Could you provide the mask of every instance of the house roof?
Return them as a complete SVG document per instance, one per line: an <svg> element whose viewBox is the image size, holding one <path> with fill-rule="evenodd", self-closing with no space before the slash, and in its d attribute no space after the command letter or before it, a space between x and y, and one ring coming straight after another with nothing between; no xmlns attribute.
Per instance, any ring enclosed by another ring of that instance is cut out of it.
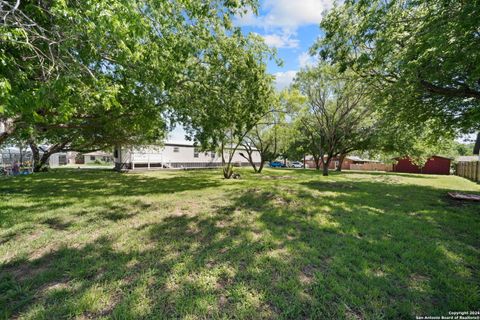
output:
<svg viewBox="0 0 480 320"><path fill-rule="evenodd" d="M380 162L377 160L363 159L357 156L347 156L346 158L353 161L364 162Z"/></svg>
<svg viewBox="0 0 480 320"><path fill-rule="evenodd" d="M430 158L428 159L436 157L437 158L441 158L450 160L454 160L454 158L442 156L436 155L432 155L428 157ZM411 157L408 156L403 156L399 157L393 158L395 160L407 159Z"/></svg>
<svg viewBox="0 0 480 320"><path fill-rule="evenodd" d="M198 145L194 145L194 143L181 143L171 142L167 141L169 142L165 142L164 146L183 147L199 148L202 146ZM238 146L237 149L238 150L244 150L246 149L242 146ZM230 147L226 147L225 149L231 149L233 148L231 145ZM252 150L256 151L257 150L256 148L252 148ZM211 151L207 151L205 152L209 152Z"/></svg>
<svg viewBox="0 0 480 320"><path fill-rule="evenodd" d="M381 162L377 160L363 159L357 156L347 156L346 158L353 161L366 162ZM306 160L314 160L312 155L307 155L306 158ZM338 159L338 157L334 157L334 159Z"/></svg>
<svg viewBox="0 0 480 320"><path fill-rule="evenodd" d="M85 153L82 155L87 156L98 156L111 157L112 155L113 154L102 151L95 151L93 152Z"/></svg>

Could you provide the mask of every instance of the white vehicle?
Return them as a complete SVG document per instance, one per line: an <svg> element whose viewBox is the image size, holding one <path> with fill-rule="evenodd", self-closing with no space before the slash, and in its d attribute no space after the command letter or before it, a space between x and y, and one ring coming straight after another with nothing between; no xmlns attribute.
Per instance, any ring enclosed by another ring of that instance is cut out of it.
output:
<svg viewBox="0 0 480 320"><path fill-rule="evenodd" d="M295 168L303 168L304 166L302 162L298 161L293 161L292 163L291 161L290 167Z"/></svg>

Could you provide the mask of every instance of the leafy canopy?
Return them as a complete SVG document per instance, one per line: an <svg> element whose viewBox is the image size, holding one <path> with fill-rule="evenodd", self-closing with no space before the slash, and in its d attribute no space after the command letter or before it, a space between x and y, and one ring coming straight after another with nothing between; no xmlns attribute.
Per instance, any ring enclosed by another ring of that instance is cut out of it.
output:
<svg viewBox="0 0 480 320"><path fill-rule="evenodd" d="M375 88L374 95L377 105L385 107L386 112L394 113L403 122L421 124L428 119L435 128L435 135L441 131L456 131L469 132L480 129L480 31L478 22L480 15L480 2L476 0L463 0L459 1L441 0L418 1L396 0L348 0L332 9L321 22L321 26L325 33L312 48L312 53L318 53L323 60L340 65L341 70L351 69L360 75Z"/></svg>

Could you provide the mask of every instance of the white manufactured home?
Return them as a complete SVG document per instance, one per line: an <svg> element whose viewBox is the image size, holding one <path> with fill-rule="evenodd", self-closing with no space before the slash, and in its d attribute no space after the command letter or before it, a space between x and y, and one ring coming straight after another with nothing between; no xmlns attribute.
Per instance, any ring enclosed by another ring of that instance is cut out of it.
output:
<svg viewBox="0 0 480 320"><path fill-rule="evenodd" d="M192 144L178 143L166 143L160 147L153 146L149 147L117 147L114 151L114 155L115 169L120 170L150 169L173 168L183 169L192 168L213 168L222 166L221 154L211 151L201 151ZM236 166L246 166L250 165L246 158L241 156L241 153L248 157L244 149L240 147L234 153L232 164ZM252 158L255 163L259 164L261 160L259 152L254 151Z"/></svg>

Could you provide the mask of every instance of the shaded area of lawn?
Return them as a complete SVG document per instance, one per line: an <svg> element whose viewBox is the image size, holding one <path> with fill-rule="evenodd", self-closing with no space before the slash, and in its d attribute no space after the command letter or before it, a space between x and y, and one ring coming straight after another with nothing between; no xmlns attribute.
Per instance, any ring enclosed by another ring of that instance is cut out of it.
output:
<svg viewBox="0 0 480 320"><path fill-rule="evenodd" d="M475 310L480 304L479 290L480 284L480 205L452 202L445 197L446 186L479 192L478 186L454 177L435 177L407 175L344 173L325 178L312 171L280 171L267 171L262 177L245 172L241 181L225 181L214 171L121 175L108 172L60 172L13 180L0 187L1 240L0 291L0 316L30 319L71 318L75 317L127 319L178 318L270 318L409 319L416 315L446 314L452 310Z"/></svg>
<svg viewBox="0 0 480 320"><path fill-rule="evenodd" d="M0 196L7 200L12 198L20 201L10 205L6 204L1 205L2 211L0 215L0 226L9 227L18 222L34 218L35 213L44 213L55 209L67 207L76 204L80 201L90 204L111 198L116 200L120 197L125 200L139 196L152 196L164 194L171 194L191 190L198 190L218 186L221 179L212 179L212 174L207 172L198 172L193 175L189 175L185 172L172 172L161 179L142 174L121 174L108 170L104 171L96 170L57 170L51 173L9 179L3 181L0 185ZM113 216L120 215L123 210L123 203L115 201L111 203L109 214Z"/></svg>

